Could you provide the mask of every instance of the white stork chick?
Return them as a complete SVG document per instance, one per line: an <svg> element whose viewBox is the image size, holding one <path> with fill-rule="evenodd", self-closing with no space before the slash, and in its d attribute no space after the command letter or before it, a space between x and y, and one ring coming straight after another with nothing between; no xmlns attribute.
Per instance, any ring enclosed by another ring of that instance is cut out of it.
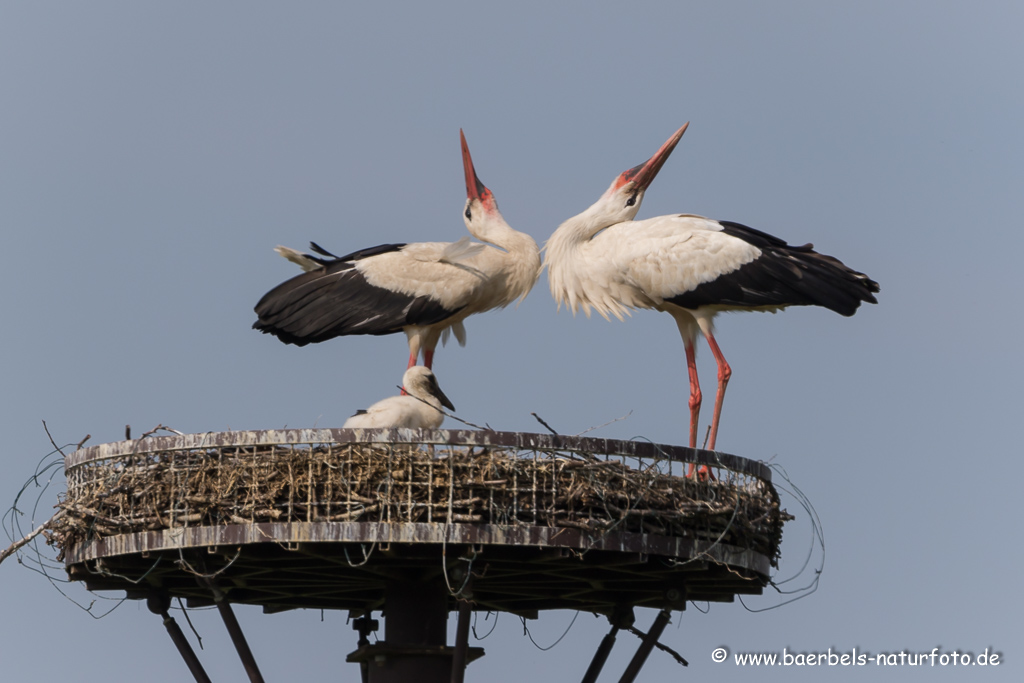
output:
<svg viewBox="0 0 1024 683"><path fill-rule="evenodd" d="M705 336L718 365L718 384L708 446L714 450L724 393L732 372L714 337L712 321L718 312L753 310L774 312L790 305L818 305L849 317L862 302L876 303L877 283L832 257L814 252L812 245L792 246L776 237L733 222L717 221L685 213L634 221L645 192L687 128L685 123L647 162L621 173L597 202L582 213L562 223L546 243L546 262L552 294L560 306L564 303L575 313L580 307L589 318L591 308L608 320L610 314L621 320L635 307L667 312L674 317L685 346L690 386L690 447L696 447L697 423L702 398L695 363L695 342L698 332Z"/></svg>
<svg viewBox="0 0 1024 683"><path fill-rule="evenodd" d="M403 377L403 395L389 397L374 404L368 409L359 411L344 423L343 428L421 428L436 429L443 423L444 415L441 411L442 406L454 410L454 406L440 388L432 371L424 366L414 366L407 369Z"/></svg>
<svg viewBox="0 0 1024 683"><path fill-rule="evenodd" d="M516 300L525 298L539 277L541 262L539 249L533 237L512 229L502 217L492 193L477 177L464 136L460 131L467 195L464 217L467 230L484 244L470 242L468 236L454 243L435 242L381 245L337 257L313 243L310 247L321 256L306 254L281 246L276 251L308 271L279 285L264 296L255 307L258 318L253 328L277 336L282 342L302 346L346 335L383 335L404 331L408 338L409 358L407 367L415 366L421 354L424 365L430 369L438 341L451 330L462 346L465 342L464 319L473 314L504 307Z"/></svg>

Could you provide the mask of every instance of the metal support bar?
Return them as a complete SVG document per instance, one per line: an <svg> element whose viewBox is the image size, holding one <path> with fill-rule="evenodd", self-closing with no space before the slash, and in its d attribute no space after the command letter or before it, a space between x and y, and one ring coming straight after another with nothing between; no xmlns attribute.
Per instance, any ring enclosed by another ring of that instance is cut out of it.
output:
<svg viewBox="0 0 1024 683"><path fill-rule="evenodd" d="M264 683L264 680L239 624L229 603L221 599L216 602L219 611L226 626L251 683Z"/></svg>
<svg viewBox="0 0 1024 683"><path fill-rule="evenodd" d="M163 593L151 592L147 600L147 605L150 611L161 616L166 629L197 683L212 683L181 629L173 618L169 615L170 597Z"/></svg>
<svg viewBox="0 0 1024 683"><path fill-rule="evenodd" d="M589 666L581 683L595 683L602 669L605 664L615 642L617 633L620 629L617 625L613 625L611 631L604 637Z"/></svg>
<svg viewBox="0 0 1024 683"><path fill-rule="evenodd" d="M468 642L471 614L471 603L467 600L459 600L458 618L455 647L452 664L451 683L463 683L467 662Z"/></svg>
<svg viewBox="0 0 1024 683"><path fill-rule="evenodd" d="M620 680L620 683L632 683L635 679L658 640L665 627L669 623L671 612L667 609L663 609L659 613L647 634L643 639L637 651Z"/></svg>
<svg viewBox="0 0 1024 683"><path fill-rule="evenodd" d="M225 599L224 593L218 589L212 581L204 580L205 585L210 588L213 594L215 603L222 618L251 683L265 683L261 673L231 606Z"/></svg>

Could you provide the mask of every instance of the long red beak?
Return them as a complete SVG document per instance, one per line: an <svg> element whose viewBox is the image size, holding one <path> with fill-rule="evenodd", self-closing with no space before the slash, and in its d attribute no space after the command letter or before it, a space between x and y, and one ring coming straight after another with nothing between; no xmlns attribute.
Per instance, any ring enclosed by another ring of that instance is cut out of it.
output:
<svg viewBox="0 0 1024 683"><path fill-rule="evenodd" d="M480 199L488 190L477 176L474 167L463 131L460 128L460 134L467 193L468 199Z"/></svg>
<svg viewBox="0 0 1024 683"><path fill-rule="evenodd" d="M630 181L634 182L638 190L645 190L654 179L676 146L689 125L688 121L670 137L649 160L622 173L619 180L618 187Z"/></svg>

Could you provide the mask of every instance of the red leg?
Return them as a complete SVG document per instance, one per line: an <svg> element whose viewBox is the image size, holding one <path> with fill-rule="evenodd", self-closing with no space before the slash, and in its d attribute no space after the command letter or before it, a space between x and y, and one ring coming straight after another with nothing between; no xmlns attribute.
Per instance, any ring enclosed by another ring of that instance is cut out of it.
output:
<svg viewBox="0 0 1024 683"><path fill-rule="evenodd" d="M689 404L690 412L690 433L689 444L691 448L696 448L697 433L699 414L702 398L697 372L694 345L693 341L685 340L685 344L690 390ZM693 472L694 467L691 463L686 476L690 476Z"/></svg>
<svg viewBox="0 0 1024 683"><path fill-rule="evenodd" d="M407 366L407 370L412 367L416 365L418 356L418 349L412 349L410 353L409 360ZM403 385L400 395L404 396L408 394L407 393Z"/></svg>
<svg viewBox="0 0 1024 683"><path fill-rule="evenodd" d="M714 451L720 419L720 416L726 388L732 373L731 368L725 358L712 334L707 334L706 337L712 352L718 365L718 382L715 405L713 416L708 448Z"/></svg>
<svg viewBox="0 0 1024 683"><path fill-rule="evenodd" d="M432 369L432 365L434 353L434 349L424 349L423 354L424 360L424 364L428 369Z"/></svg>

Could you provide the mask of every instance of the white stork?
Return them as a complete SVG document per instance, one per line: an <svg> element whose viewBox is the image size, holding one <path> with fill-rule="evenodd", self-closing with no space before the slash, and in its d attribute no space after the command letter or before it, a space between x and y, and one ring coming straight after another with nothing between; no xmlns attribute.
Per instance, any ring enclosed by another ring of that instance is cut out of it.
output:
<svg viewBox="0 0 1024 683"><path fill-rule="evenodd" d="M464 217L468 232L486 244L470 242L468 236L454 243L435 242L379 245L337 258L314 243L310 247L322 256L305 254L280 246L277 251L307 270L268 292L255 307L258 318L252 328L277 336L283 342L300 346L354 334L383 335L404 331L408 338L409 358L407 368L413 367L422 352L423 364L430 369L437 342L451 330L462 346L465 342L464 319L470 315L504 307L529 293L539 276L542 261L534 238L510 228L499 211L493 194L477 177L464 136L460 130L467 194Z"/></svg>
<svg viewBox="0 0 1024 683"><path fill-rule="evenodd" d="M560 308L563 302L575 313L580 307L589 318L591 308L608 320L610 314L621 320L635 307L668 312L675 320L684 343L690 384L690 447L696 447L697 423L702 398L695 363L695 343L698 331L705 336L718 365L718 387L707 448L715 449L723 398L732 371L713 336L713 318L722 311L776 311L791 305L819 305L850 317L862 302L876 303L877 283L834 258L815 252L810 244L795 247L776 237L739 224L687 214L667 215L634 222L645 192L687 128L687 122L647 162L621 173L597 202L582 213L562 223L546 243L546 261L552 293Z"/></svg>
<svg viewBox="0 0 1024 683"><path fill-rule="evenodd" d="M456 410L451 402L441 390L432 371L424 366L414 366L407 369L403 377L403 395L389 397L374 404L368 409L359 411L344 423L343 428L421 428L436 429L443 423L444 415L441 411L441 406Z"/></svg>

